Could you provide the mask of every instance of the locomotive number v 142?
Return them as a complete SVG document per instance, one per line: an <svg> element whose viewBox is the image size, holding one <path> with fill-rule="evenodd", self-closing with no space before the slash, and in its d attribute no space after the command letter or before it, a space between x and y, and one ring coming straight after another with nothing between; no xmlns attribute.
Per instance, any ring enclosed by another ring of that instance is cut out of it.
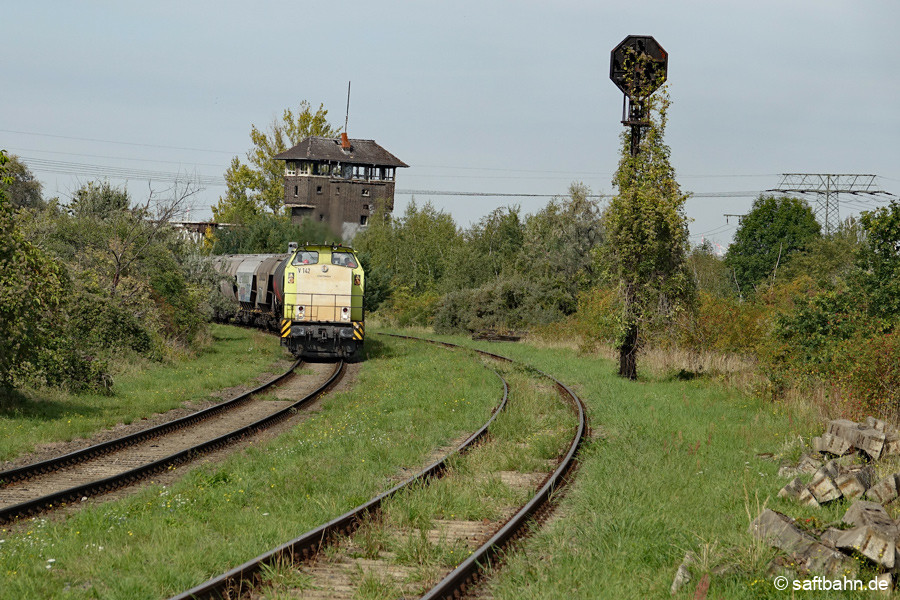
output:
<svg viewBox="0 0 900 600"><path fill-rule="evenodd" d="M280 333L282 343L294 356L310 358L320 357L359 360L365 338L363 302L365 285L365 273L354 249L340 245L299 245L291 243L288 254L227 255L216 258L216 268L228 277L222 283L221 292L236 303L234 310L219 312L216 316L221 320L266 328Z"/></svg>

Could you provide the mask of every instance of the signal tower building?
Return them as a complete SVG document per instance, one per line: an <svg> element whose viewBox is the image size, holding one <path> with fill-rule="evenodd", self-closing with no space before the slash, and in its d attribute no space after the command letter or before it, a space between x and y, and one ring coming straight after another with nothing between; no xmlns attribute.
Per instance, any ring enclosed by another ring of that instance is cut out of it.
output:
<svg viewBox="0 0 900 600"><path fill-rule="evenodd" d="M343 132L340 138L308 137L292 148L273 157L285 162L284 182L285 188L284 203L289 208L292 221L296 223L309 219L328 223L334 233L349 241L357 231L366 226L377 205L382 206L387 213L393 211L396 169L409 166L372 140L350 139Z"/></svg>

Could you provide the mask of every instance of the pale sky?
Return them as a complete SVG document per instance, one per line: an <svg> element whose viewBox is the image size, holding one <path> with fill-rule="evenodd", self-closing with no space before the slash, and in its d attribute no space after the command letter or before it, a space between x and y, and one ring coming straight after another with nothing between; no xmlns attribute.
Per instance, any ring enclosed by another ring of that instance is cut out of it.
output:
<svg viewBox="0 0 900 600"><path fill-rule="evenodd" d="M758 192L778 186L781 173L875 173L880 189L900 195L900 53L897 48L900 5L896 0L846 1L774 1L510 2L458 0L451 2L38 2L7 2L0 13L3 42L0 82L0 147L22 157L43 184L45 195L66 198L83 182L106 177L114 184L126 183L134 199L146 198L149 178L158 190L177 172L196 174L205 184L190 218L203 220L225 189L222 176L232 157L248 151L250 124L263 127L302 100L324 104L334 125L343 127L348 81L352 81L349 137L373 139L412 167L398 171L397 190L563 195L572 181L582 181L598 194L615 193L610 181L618 159L622 95L609 79L609 51L628 35L653 35L669 54L670 120L666 138L682 189L700 194L723 193L724 197L697 196L686 204L694 243L705 237L727 246L738 222L723 215L745 213ZM540 209L549 198L432 195L419 191L414 197L449 212L464 228L499 206L518 204L526 214ZM849 197L840 206L842 217L886 202ZM396 212L402 212L411 196L398 194Z"/></svg>

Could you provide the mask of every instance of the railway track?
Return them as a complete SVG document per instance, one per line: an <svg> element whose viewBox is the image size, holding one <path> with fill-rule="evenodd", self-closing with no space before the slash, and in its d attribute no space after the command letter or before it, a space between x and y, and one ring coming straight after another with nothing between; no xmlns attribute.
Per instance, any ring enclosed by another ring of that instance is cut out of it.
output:
<svg viewBox="0 0 900 600"><path fill-rule="evenodd" d="M343 361L335 364L325 382L298 400L260 399L262 393L278 387L288 388L302 362L297 360L287 371L270 381L233 399L176 420L58 457L0 473L0 523L4 523L125 487L172 467L183 464L279 423L335 385L343 375L345 367Z"/></svg>
<svg viewBox="0 0 900 600"><path fill-rule="evenodd" d="M503 395L499 405L487 423L448 455L368 502L215 578L175 596L170 600L186 600L194 598L258 598L261 583L275 570L300 572L306 582L301 588L286 591L292 597L323 598L352 597L361 584L360 574L374 569L388 577L409 576L409 569L389 564L391 556L375 551L375 559L359 558L359 545L352 536L361 528L378 527L381 509L391 499L417 486L424 488L448 472L451 458L471 451L477 443L486 439L488 431L506 405L510 388L505 378L495 370L503 386ZM583 403L572 390L545 373L530 368L534 374L550 384L558 396L570 406L576 417L577 424L565 451L549 473L519 473L519 488L530 488L529 499L515 507L504 510L501 519L493 523L446 520L437 524L438 529L420 530L415 534L428 544L435 539L446 541L452 536L456 542L465 542L460 553L468 556L447 571L423 597L431 599L460 597L478 579L484 567L494 562L500 550L523 532L526 526L547 509L551 495L561 488L574 466L576 454L587 432L586 414ZM476 350L481 355L508 365L517 364L510 359L493 353ZM452 348L459 348L452 344L407 336L392 336L407 339L429 342Z"/></svg>

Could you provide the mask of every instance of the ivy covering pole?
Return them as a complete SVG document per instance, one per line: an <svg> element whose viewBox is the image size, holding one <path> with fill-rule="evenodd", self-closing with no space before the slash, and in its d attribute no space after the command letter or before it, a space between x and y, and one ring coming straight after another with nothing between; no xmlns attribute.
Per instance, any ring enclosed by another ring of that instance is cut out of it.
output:
<svg viewBox="0 0 900 600"><path fill-rule="evenodd" d="M629 102L628 118L622 121L631 128L622 135L622 155L614 179L618 192L604 212L603 220L605 236L601 257L607 277L618 287L622 305L619 342L619 376L637 379L637 355L641 348L641 329L672 318L673 313L690 305L694 296L694 286L687 267L689 240L684 204L689 196L681 192L669 159L671 151L663 140L670 100L665 89L653 95L666 79L667 54L651 36L629 36L613 50L611 60L611 78L625 94Z"/></svg>

